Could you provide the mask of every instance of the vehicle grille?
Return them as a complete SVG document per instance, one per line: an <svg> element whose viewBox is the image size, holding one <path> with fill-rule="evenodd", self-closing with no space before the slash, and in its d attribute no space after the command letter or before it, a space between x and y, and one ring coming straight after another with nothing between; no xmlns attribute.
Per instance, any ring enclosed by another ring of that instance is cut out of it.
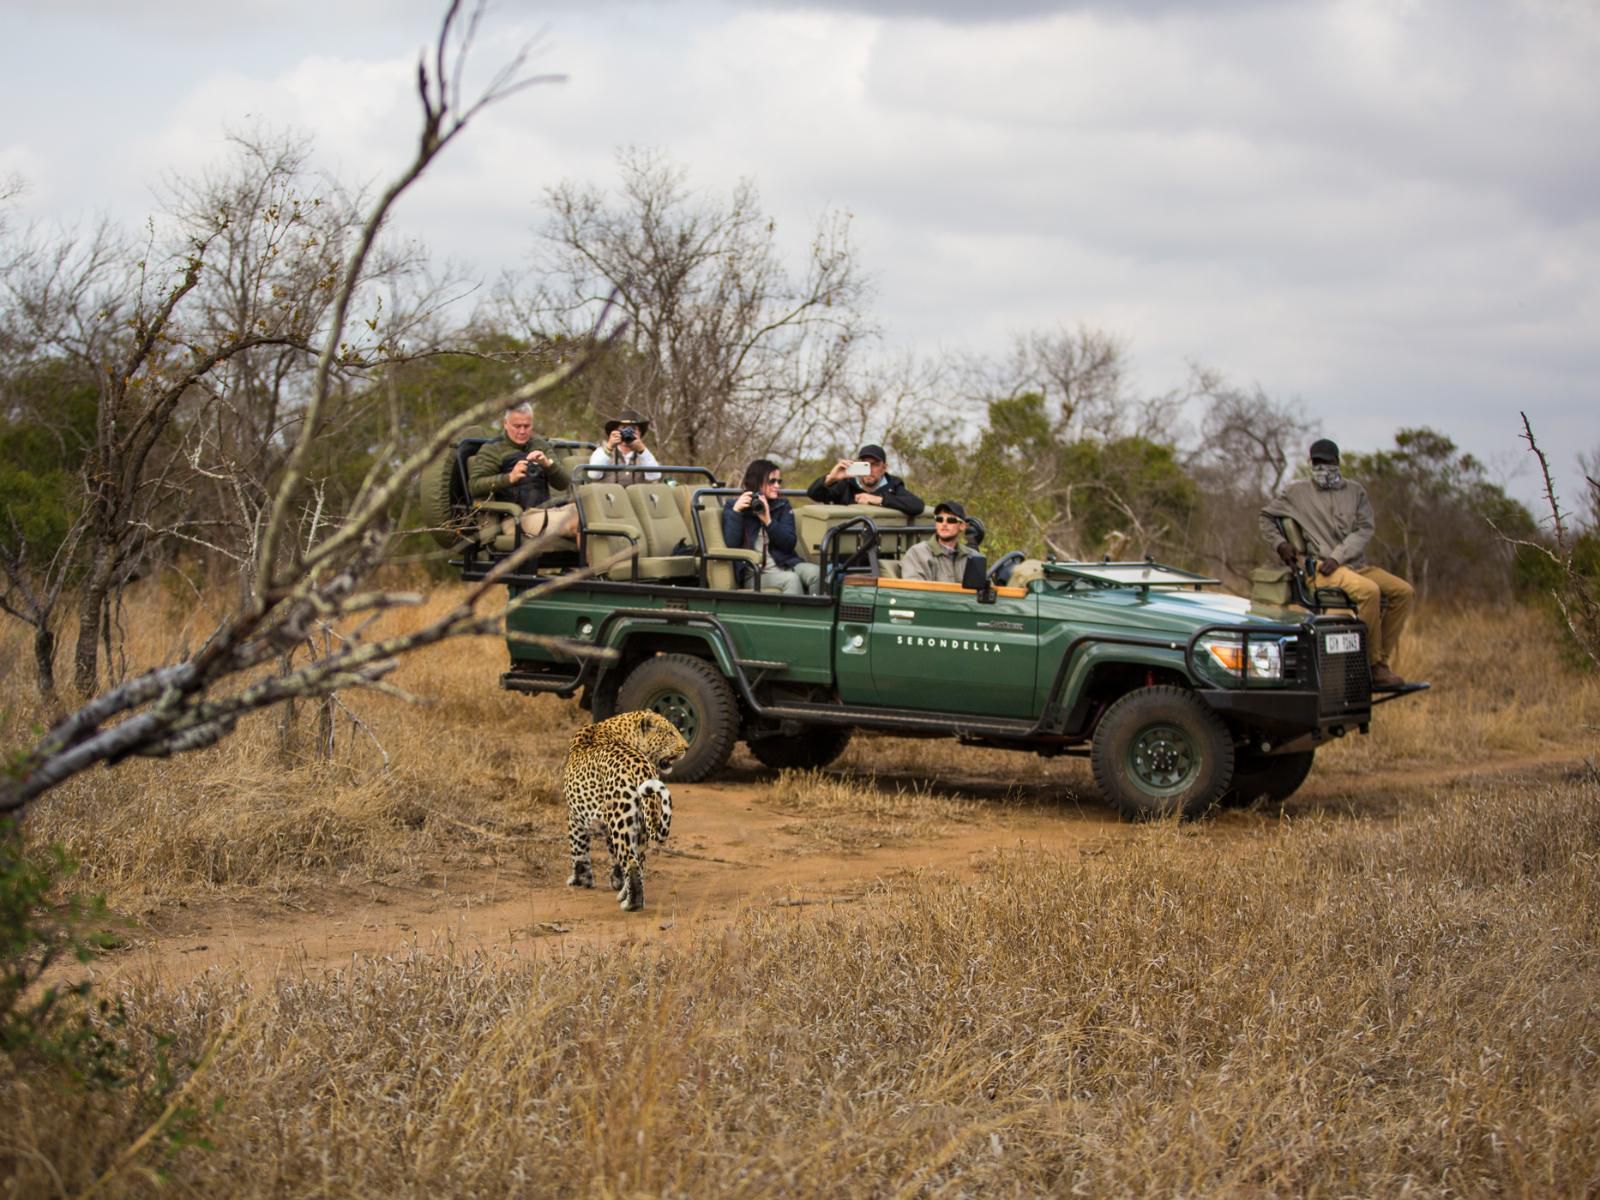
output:
<svg viewBox="0 0 1600 1200"><path fill-rule="evenodd" d="M1284 639L1282 645L1283 663L1282 670L1284 683L1297 683L1306 679L1306 670L1303 662L1305 647L1300 639Z"/></svg>
<svg viewBox="0 0 1600 1200"><path fill-rule="evenodd" d="M867 623L873 620L873 608L868 605L842 604L839 611L840 620L846 621Z"/></svg>
<svg viewBox="0 0 1600 1200"><path fill-rule="evenodd" d="M1353 628L1361 632L1365 642L1366 628L1358 623L1347 626L1332 626L1318 622L1314 636L1320 696L1319 709L1322 714L1329 715L1369 708L1370 703L1371 681L1366 653L1327 654L1324 634L1346 628Z"/></svg>

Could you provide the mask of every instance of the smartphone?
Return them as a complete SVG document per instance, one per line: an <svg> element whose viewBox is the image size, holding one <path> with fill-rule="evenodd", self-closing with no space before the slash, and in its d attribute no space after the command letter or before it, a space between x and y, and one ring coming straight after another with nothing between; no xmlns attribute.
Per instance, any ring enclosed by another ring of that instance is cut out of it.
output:
<svg viewBox="0 0 1600 1200"><path fill-rule="evenodd" d="M848 477L853 477L857 478L864 477L870 474L871 468L870 464L863 460L857 460L851 462L847 468L846 473Z"/></svg>

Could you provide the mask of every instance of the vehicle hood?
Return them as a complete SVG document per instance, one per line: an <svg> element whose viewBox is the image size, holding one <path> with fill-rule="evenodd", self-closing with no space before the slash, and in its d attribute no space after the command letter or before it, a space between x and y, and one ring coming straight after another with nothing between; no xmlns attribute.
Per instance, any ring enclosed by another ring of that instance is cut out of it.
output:
<svg viewBox="0 0 1600 1200"><path fill-rule="evenodd" d="M1059 620L1121 629L1131 634L1180 635L1185 638L1200 628L1219 624L1236 625L1302 624L1308 617L1304 612L1255 603L1247 598L1226 593L1122 588L1110 588L1067 592L1046 590L1040 594L1040 622Z"/></svg>

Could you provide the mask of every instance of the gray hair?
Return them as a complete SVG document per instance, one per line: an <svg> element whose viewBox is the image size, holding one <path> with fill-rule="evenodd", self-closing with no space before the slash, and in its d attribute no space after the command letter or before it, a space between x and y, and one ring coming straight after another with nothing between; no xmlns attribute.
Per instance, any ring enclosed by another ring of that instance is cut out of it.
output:
<svg viewBox="0 0 1600 1200"><path fill-rule="evenodd" d="M505 415L508 417L515 413L519 413L531 416L533 412L532 402L526 401L520 403L507 408Z"/></svg>

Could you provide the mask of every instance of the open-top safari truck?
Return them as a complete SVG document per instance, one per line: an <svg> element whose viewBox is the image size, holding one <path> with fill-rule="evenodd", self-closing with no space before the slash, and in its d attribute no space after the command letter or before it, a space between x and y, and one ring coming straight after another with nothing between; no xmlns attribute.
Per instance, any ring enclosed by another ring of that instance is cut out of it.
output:
<svg viewBox="0 0 1600 1200"><path fill-rule="evenodd" d="M625 554L597 576L556 588L550 582L578 561L577 547L566 544L507 578L519 601L507 617L511 665L501 685L520 692L577 695L595 719L644 707L669 716L690 742L673 778L693 782L716 774L740 739L762 763L775 767L817 767L836 759L856 729L913 737L955 737L968 744L1089 757L1098 788L1128 818L1197 814L1216 804L1281 801L1300 787L1323 743L1368 729L1373 705L1363 625L1351 615L1256 603L1218 590L1218 581L1150 561L1097 563L971 559L962 585L900 579L900 555L934 530L881 507L816 505L793 493L800 552L821 566L825 595L805 596L736 589L734 566L755 553L723 544L721 506L739 493L700 468L664 467L654 482L574 479L584 557L597 565ZM520 536L513 531L463 539L460 566L467 578L481 578ZM570 638L615 652L611 659L575 658L518 635ZM472 526L464 501L457 501L457 528Z"/></svg>

